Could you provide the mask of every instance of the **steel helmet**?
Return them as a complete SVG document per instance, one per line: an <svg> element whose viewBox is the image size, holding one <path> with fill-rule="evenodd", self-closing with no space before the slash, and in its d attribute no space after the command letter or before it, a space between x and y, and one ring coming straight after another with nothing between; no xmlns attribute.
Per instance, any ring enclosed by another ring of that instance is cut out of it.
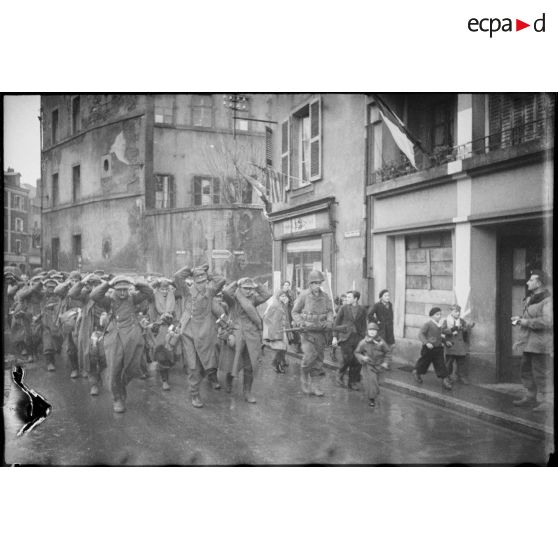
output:
<svg viewBox="0 0 558 558"><path fill-rule="evenodd" d="M308 280L309 283L316 282L318 281L323 283L324 279L323 273L317 270L312 270L309 275Z"/></svg>

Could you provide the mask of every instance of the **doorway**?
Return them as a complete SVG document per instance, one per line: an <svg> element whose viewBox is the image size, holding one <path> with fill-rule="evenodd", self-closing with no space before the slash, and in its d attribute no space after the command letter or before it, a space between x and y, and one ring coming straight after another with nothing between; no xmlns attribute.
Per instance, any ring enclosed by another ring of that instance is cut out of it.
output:
<svg viewBox="0 0 558 558"><path fill-rule="evenodd" d="M528 234L511 236L501 235L499 239L499 278L498 285L499 289L497 321L499 346L498 355L498 382L515 383L521 382L519 366L522 353L521 348L514 348L514 344L520 339L520 327L512 326L510 318L515 315L523 315L523 301L528 292L526 285L532 269L545 269L542 233L525 232Z"/></svg>

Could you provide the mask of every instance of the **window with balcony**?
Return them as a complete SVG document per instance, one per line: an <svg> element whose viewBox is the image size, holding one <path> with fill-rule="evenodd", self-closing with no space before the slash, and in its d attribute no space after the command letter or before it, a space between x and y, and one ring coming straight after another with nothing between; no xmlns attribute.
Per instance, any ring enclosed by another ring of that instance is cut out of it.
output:
<svg viewBox="0 0 558 558"><path fill-rule="evenodd" d="M212 95L192 95L191 105L192 113L192 125L202 127L213 127L213 99Z"/></svg>
<svg viewBox="0 0 558 558"><path fill-rule="evenodd" d="M175 207L175 193L174 176L159 174L154 176L155 194L155 209L170 209Z"/></svg>
<svg viewBox="0 0 558 558"><path fill-rule="evenodd" d="M488 99L488 123L489 127L488 150L495 150L501 149L535 140L545 139L552 128L554 118L555 104L554 97L546 94L517 93L515 94L489 94Z"/></svg>
<svg viewBox="0 0 558 558"><path fill-rule="evenodd" d="M217 205L221 203L221 199L220 182L218 178L205 176L194 176L193 201L194 206L200 206Z"/></svg>

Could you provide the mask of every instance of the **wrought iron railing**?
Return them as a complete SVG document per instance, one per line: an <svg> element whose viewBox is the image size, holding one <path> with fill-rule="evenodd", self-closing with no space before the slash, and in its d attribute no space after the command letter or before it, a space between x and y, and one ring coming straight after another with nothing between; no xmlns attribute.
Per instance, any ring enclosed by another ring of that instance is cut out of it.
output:
<svg viewBox="0 0 558 558"><path fill-rule="evenodd" d="M553 117L549 117L518 126L510 127L505 127L494 133L457 146L438 146L429 154L420 152L415 155L416 169L403 154L399 152L399 159L384 164L381 169L374 170L369 177L369 184L382 182L436 167L458 160L468 158L475 154L487 153L535 141L539 142L542 148L551 146L554 139Z"/></svg>

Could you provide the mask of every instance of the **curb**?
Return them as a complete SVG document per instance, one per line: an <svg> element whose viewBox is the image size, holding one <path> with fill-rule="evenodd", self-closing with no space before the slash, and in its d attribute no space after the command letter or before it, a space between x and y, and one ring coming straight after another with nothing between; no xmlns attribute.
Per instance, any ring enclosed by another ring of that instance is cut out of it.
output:
<svg viewBox="0 0 558 558"><path fill-rule="evenodd" d="M414 396L434 404L457 412L461 414L473 417L539 438L544 438L548 436L553 436L553 428L515 416L461 400L426 389L386 377L383 377L381 386L389 390ZM330 370L336 370L336 367L327 361L324 361L324 366ZM296 353L288 352L289 357L301 360L302 356Z"/></svg>

